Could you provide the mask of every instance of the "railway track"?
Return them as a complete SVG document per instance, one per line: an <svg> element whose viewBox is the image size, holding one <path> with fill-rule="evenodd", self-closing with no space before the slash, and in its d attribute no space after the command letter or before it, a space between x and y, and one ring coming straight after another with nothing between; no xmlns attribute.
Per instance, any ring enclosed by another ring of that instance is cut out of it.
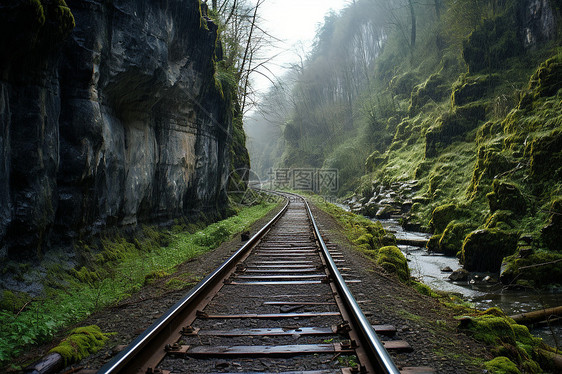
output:
<svg viewBox="0 0 562 374"><path fill-rule="evenodd" d="M118 373L267 373L271 372L290 374L367 373L432 373L431 368L397 368L388 352L394 350L407 351L412 349L407 343L393 337L395 330L393 326L381 325L371 326L345 284L357 281L346 267L343 255L333 246L326 245L320 235L307 203L298 195L287 195L287 202L284 208L229 259L208 276L134 341L97 372L101 374ZM381 340L378 335L391 337Z"/></svg>

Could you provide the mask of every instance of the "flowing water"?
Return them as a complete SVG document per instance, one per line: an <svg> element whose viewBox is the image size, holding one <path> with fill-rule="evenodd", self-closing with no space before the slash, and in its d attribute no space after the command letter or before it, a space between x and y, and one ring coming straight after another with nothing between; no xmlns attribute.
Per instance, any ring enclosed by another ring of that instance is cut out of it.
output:
<svg viewBox="0 0 562 374"><path fill-rule="evenodd" d="M562 305L562 292L535 292L506 290L497 280L497 274L472 273L477 279L459 282L449 280L450 273L441 271L447 267L455 270L461 267L457 258L444 256L440 254L429 254L424 248L405 245L397 245L407 257L412 275L435 290L456 293L473 304L475 308L483 310L496 306L501 308L506 314L511 315ZM562 324L533 328L532 333L543 338L548 345L562 347ZM412 240L428 240L431 234L404 231L397 221L391 220L379 220L386 229L394 233L397 238ZM483 279L488 275L492 277L492 282L484 282Z"/></svg>

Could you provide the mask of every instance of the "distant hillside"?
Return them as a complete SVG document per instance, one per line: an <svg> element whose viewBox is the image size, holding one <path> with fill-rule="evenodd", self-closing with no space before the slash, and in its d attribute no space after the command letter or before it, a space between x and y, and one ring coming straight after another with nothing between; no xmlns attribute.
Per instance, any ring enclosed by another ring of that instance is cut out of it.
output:
<svg viewBox="0 0 562 374"><path fill-rule="evenodd" d="M430 249L458 255L469 270L499 271L503 260L502 281L527 286L542 286L557 283L562 278L562 101L561 1L438 1L422 4L409 1L359 1L339 13L328 15L317 37L314 50L284 85L290 88L290 95L271 90L268 114L277 107L290 108L285 116L265 116L270 123L275 123L282 130L268 138L270 150L252 156L253 163L282 167L336 168L340 173L340 196L355 195L364 206L375 199L379 191L407 181L416 186L414 204L404 224L421 226L435 234ZM523 272L519 268L532 264L546 264Z"/></svg>

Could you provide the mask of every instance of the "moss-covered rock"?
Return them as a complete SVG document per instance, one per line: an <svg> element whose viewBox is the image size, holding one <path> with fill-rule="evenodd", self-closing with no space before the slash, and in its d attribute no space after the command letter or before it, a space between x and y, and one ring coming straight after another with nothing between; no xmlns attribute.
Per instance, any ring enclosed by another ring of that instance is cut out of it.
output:
<svg viewBox="0 0 562 374"><path fill-rule="evenodd" d="M445 98L450 89L446 83L445 78L438 73L437 73L429 76L429 77L426 81L419 85L415 86L411 93L409 111L410 115L414 114L428 102L428 101L433 100L434 102L438 102Z"/></svg>
<svg viewBox="0 0 562 374"><path fill-rule="evenodd" d="M548 248L553 251L562 252L562 197L556 197L551 203L549 207L549 219L547 224L542 228L541 233L541 238Z"/></svg>
<svg viewBox="0 0 562 374"><path fill-rule="evenodd" d="M27 293L7 290L3 290L0 296L0 310L4 310L16 313L22 309L25 305L31 301L31 297Z"/></svg>
<svg viewBox="0 0 562 374"><path fill-rule="evenodd" d="M518 39L517 31L520 28L517 16L517 9L509 9L502 15L492 19L485 19L470 35L468 39L463 42L463 46L462 55L469 68L469 72L473 73L487 69L501 69L507 66L505 60L511 57L521 54L523 50L523 43ZM513 2L515 5L519 2Z"/></svg>
<svg viewBox="0 0 562 374"><path fill-rule="evenodd" d="M491 215L487 218L485 223L484 228L489 229L493 229L510 230L514 228L513 219L513 212L506 210L497 210Z"/></svg>
<svg viewBox="0 0 562 374"><path fill-rule="evenodd" d="M454 256L461 251L464 239L465 239L466 235L476 228L476 225L473 224L455 221L451 221L447 226L444 231L439 241L439 252L449 256Z"/></svg>
<svg viewBox="0 0 562 374"><path fill-rule="evenodd" d="M511 183L495 179L492 184L493 191L486 195L488 200L491 212L494 212L498 210L508 210L520 215L525 215L527 208L526 200L518 187Z"/></svg>
<svg viewBox="0 0 562 374"><path fill-rule="evenodd" d="M431 236L426 245L426 249L431 253L432 252L440 252L439 243L440 239L441 241L442 234L437 234Z"/></svg>
<svg viewBox="0 0 562 374"><path fill-rule="evenodd" d="M463 73L453 85L451 97L451 102L453 106L461 106L481 99L500 82L500 77L496 74L478 75L472 76Z"/></svg>
<svg viewBox="0 0 562 374"><path fill-rule="evenodd" d="M411 93L414 86L419 82L419 79L414 72L409 71L409 72L395 76L392 78L389 84L389 89L396 95L403 97L407 97Z"/></svg>
<svg viewBox="0 0 562 374"><path fill-rule="evenodd" d="M516 364L512 362L509 358L503 356L499 356L485 363L486 369L492 374L521 374L521 371L518 369Z"/></svg>
<svg viewBox="0 0 562 374"><path fill-rule="evenodd" d="M480 122L484 121L486 113L486 105L480 102L476 102L460 107L455 107L455 109L441 115L434 126L430 127L426 132L425 137L426 148L424 157L429 158L437 156L440 150L451 144L457 140L463 140L467 133L477 128Z"/></svg>
<svg viewBox="0 0 562 374"><path fill-rule="evenodd" d="M454 203L442 205L437 207L433 210L432 215L430 222L430 226L435 233L442 233L450 222L458 219L464 216L465 212Z"/></svg>
<svg viewBox="0 0 562 374"><path fill-rule="evenodd" d="M515 165L502 150L502 146L494 143L483 146L478 149L477 160L474 167L470 184L467 190L467 194L473 198L478 192L490 190L490 181L496 176L509 170L513 169Z"/></svg>
<svg viewBox="0 0 562 374"><path fill-rule="evenodd" d="M535 97L548 96L554 96L562 86L562 54L558 54L542 63L537 70L531 77L529 83L529 89L534 92Z"/></svg>
<svg viewBox="0 0 562 374"><path fill-rule="evenodd" d="M499 272L502 261L504 257L511 255L515 252L518 239L517 233L493 229L482 229L471 232L465 239L462 248L461 260L466 270L473 271L478 271Z"/></svg>
<svg viewBox="0 0 562 374"><path fill-rule="evenodd" d="M368 156L365 162L365 167L367 171L375 171L377 166L378 166L386 160L386 159L387 158L378 151L376 150Z"/></svg>
<svg viewBox="0 0 562 374"><path fill-rule="evenodd" d="M535 361L537 349L541 349L546 347L540 338L533 337L526 326L517 324L512 319L508 317L499 308L492 308L486 311L475 314L477 315L461 317L459 327L471 333L475 339L479 340L493 347L492 352L499 359L490 361L485 365L499 373L515 373L520 372L519 369L527 373L538 373L543 372L537 361Z"/></svg>
<svg viewBox="0 0 562 374"><path fill-rule="evenodd" d="M537 251L524 257L517 254L504 258L502 265L502 270L500 276L500 281L504 284L511 284L516 281L521 282L526 285L533 287L540 288L552 284L560 284L562 281L562 254L545 251Z"/></svg>
<svg viewBox="0 0 562 374"><path fill-rule="evenodd" d="M380 248L377 255L377 263L390 273L396 273L399 279L404 282L408 281L410 277L410 272L408 267L407 260L403 254L398 247L394 246L386 246Z"/></svg>
<svg viewBox="0 0 562 374"><path fill-rule="evenodd" d="M108 339L108 334L102 332L100 328L95 325L90 325L92 326L81 327L73 329L68 337L62 341L59 345L52 349L51 349L49 353L59 353L64 359L66 365L77 362L91 354L95 353L103 347Z"/></svg>
<svg viewBox="0 0 562 374"><path fill-rule="evenodd" d="M562 129L558 128L553 130L547 135L533 139L529 146L529 157L530 175L537 181L551 180L558 181L562 180Z"/></svg>

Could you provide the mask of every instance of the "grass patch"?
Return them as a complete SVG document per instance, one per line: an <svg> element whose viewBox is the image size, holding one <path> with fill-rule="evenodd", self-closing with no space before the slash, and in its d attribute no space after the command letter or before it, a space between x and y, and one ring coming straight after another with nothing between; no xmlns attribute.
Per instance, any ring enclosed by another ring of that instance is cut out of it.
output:
<svg viewBox="0 0 562 374"><path fill-rule="evenodd" d="M249 226L272 210L278 204L267 202L262 202L254 206L241 209L236 215L191 233L187 230L181 231L176 227L172 231L158 235L153 228L145 228L143 238L128 240L119 236L113 240L105 239L101 242L101 251L97 251L84 245L82 249L87 256L87 266L62 274L56 269L52 269L53 276L49 277L45 296L33 300L24 308L15 313L14 310L0 310L0 367L8 364L9 360L24 351L26 345L46 342L58 330L82 320L95 311L113 304L135 293L143 286L157 279L175 273L175 267L195 257L210 251L239 232L246 230ZM186 280L179 279L167 285L170 289L185 288ZM156 246L161 237L165 238L166 246Z"/></svg>

